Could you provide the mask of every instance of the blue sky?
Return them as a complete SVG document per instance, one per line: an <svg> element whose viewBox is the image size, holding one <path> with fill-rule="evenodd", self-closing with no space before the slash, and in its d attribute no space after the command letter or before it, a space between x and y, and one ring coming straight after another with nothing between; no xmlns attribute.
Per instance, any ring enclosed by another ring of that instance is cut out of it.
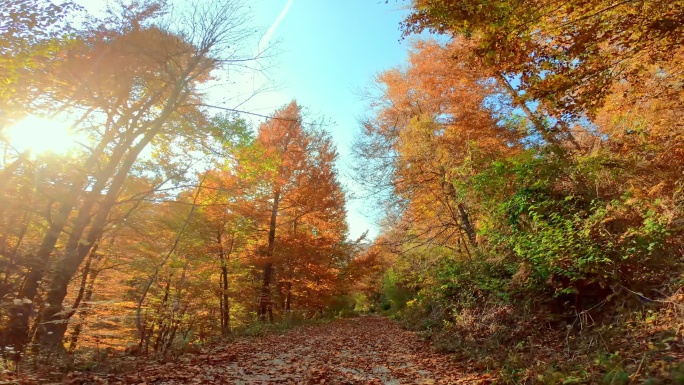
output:
<svg viewBox="0 0 684 385"><path fill-rule="evenodd" d="M359 129L358 120L366 109L366 101L361 100L359 92L368 86L376 73L402 64L407 56L409 42L401 40L399 24L405 14L400 8L403 2L376 0L244 0L251 8L254 26L264 31L259 46L273 45L278 54L271 59L266 75L257 74L242 83L244 87L250 88L268 84L276 86L274 91L262 92L240 107L240 109L267 115L294 99L311 114L311 120L325 119L330 122L325 128L332 133L340 154L338 165L342 182L348 189L353 190L353 183L348 177L349 150L354 136ZM375 212L368 207L373 203L354 200L348 203L348 217L351 238L355 238L368 229L373 237L379 232L373 220L362 213ZM107 2L100 0L76 0L92 12L102 8ZM216 87L215 94L209 96L215 101L231 95L235 89ZM185 5L199 0L174 0ZM250 118L255 125L264 119ZM224 107L234 107L235 101L227 103ZM257 52L257 42L253 49Z"/></svg>
<svg viewBox="0 0 684 385"><path fill-rule="evenodd" d="M345 175L349 173L344 164L351 162L349 151L354 135L359 130L358 121L366 109L366 101L361 100L358 92L368 86L376 73L402 64L407 56L409 42L401 40L399 24L405 14L398 3L373 0L256 0L252 5L257 25L272 27L285 8L288 12L281 18L271 37L271 43L276 43L279 53L269 74L280 87L276 92L269 92L259 96L246 107L266 114L294 99L307 108L313 117L324 117L334 123L327 127L337 144L340 155L339 167L342 181L349 188L353 188L353 183ZM372 218L367 218L364 213L374 212L367 207L373 203L356 200L348 203L348 216L351 238L357 237L367 229L373 237L378 231Z"/></svg>

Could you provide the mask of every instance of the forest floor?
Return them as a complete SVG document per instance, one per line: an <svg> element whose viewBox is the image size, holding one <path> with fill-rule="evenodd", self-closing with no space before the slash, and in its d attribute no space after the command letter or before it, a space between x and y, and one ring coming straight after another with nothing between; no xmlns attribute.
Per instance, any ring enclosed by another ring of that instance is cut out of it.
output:
<svg viewBox="0 0 684 385"><path fill-rule="evenodd" d="M492 380L488 374L469 372L466 367L447 355L436 352L429 343L422 340L417 334L403 329L394 322L384 317L368 316L339 320L321 325L298 327L283 334L274 334L258 337L247 337L201 350L197 353L186 354L166 363L152 363L141 366L138 371L115 375L100 375L73 372L64 382L74 384L265 384L490 384Z"/></svg>

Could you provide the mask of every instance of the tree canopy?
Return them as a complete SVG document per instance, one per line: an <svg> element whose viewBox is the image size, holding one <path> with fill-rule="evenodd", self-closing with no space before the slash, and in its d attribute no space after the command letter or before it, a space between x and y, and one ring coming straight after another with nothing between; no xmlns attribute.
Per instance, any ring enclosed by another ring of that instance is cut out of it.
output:
<svg viewBox="0 0 684 385"><path fill-rule="evenodd" d="M426 383L478 380L506 383L682 383L684 344L682 317L684 260L684 0L410 0L400 29L405 38L428 31L430 35L413 39L404 64L375 74L362 97L366 105L349 159L341 159L326 120L318 120L294 99L264 115L217 102L210 90L220 88L225 100L244 91L232 74L266 67L260 49L283 17L262 37L252 24L249 4L240 0L203 1L180 6L162 1L123 1L110 5L102 16L89 15L71 1L5 0L0 10L0 370L0 383L8 373L54 366L67 372L111 362L114 371L131 356L164 359L186 352L233 369L246 362L245 373L216 374L204 369L192 379L218 381L257 374L290 381L302 372L289 347L321 366L301 377L323 384L331 372L339 382L406 379ZM303 322L363 314L390 316L455 356L463 376L454 374L449 362L385 319L367 317L294 332L283 338L234 339L280 331ZM378 237L351 239L346 209L354 196L367 196L380 226ZM160 362L122 381L160 381L170 376ZM357 188L348 188L341 162L349 160ZM170 369L187 381L201 364ZM106 381L95 375L72 373L69 382ZM349 357L362 369L346 370ZM433 369L444 378L422 378Z"/></svg>

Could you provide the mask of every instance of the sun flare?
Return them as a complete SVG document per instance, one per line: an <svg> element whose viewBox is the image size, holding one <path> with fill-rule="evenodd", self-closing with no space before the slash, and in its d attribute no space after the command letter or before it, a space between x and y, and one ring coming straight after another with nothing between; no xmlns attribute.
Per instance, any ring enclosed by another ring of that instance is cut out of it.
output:
<svg viewBox="0 0 684 385"><path fill-rule="evenodd" d="M34 116L29 116L9 128L4 134L7 138L10 144L19 151L24 151L29 150L35 154L48 153L53 153L62 155L74 148L76 144L74 134L70 131L68 123L41 118Z"/></svg>

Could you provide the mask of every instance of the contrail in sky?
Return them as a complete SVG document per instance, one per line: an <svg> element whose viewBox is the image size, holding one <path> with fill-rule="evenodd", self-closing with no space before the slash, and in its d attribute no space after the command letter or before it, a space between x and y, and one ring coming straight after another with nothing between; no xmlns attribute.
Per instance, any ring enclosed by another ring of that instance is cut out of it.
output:
<svg viewBox="0 0 684 385"><path fill-rule="evenodd" d="M294 0L288 0L286 4L278 16L275 21L270 27L261 39L259 43L258 48L259 52L261 52L269 42L276 29L288 12L293 3Z"/></svg>

